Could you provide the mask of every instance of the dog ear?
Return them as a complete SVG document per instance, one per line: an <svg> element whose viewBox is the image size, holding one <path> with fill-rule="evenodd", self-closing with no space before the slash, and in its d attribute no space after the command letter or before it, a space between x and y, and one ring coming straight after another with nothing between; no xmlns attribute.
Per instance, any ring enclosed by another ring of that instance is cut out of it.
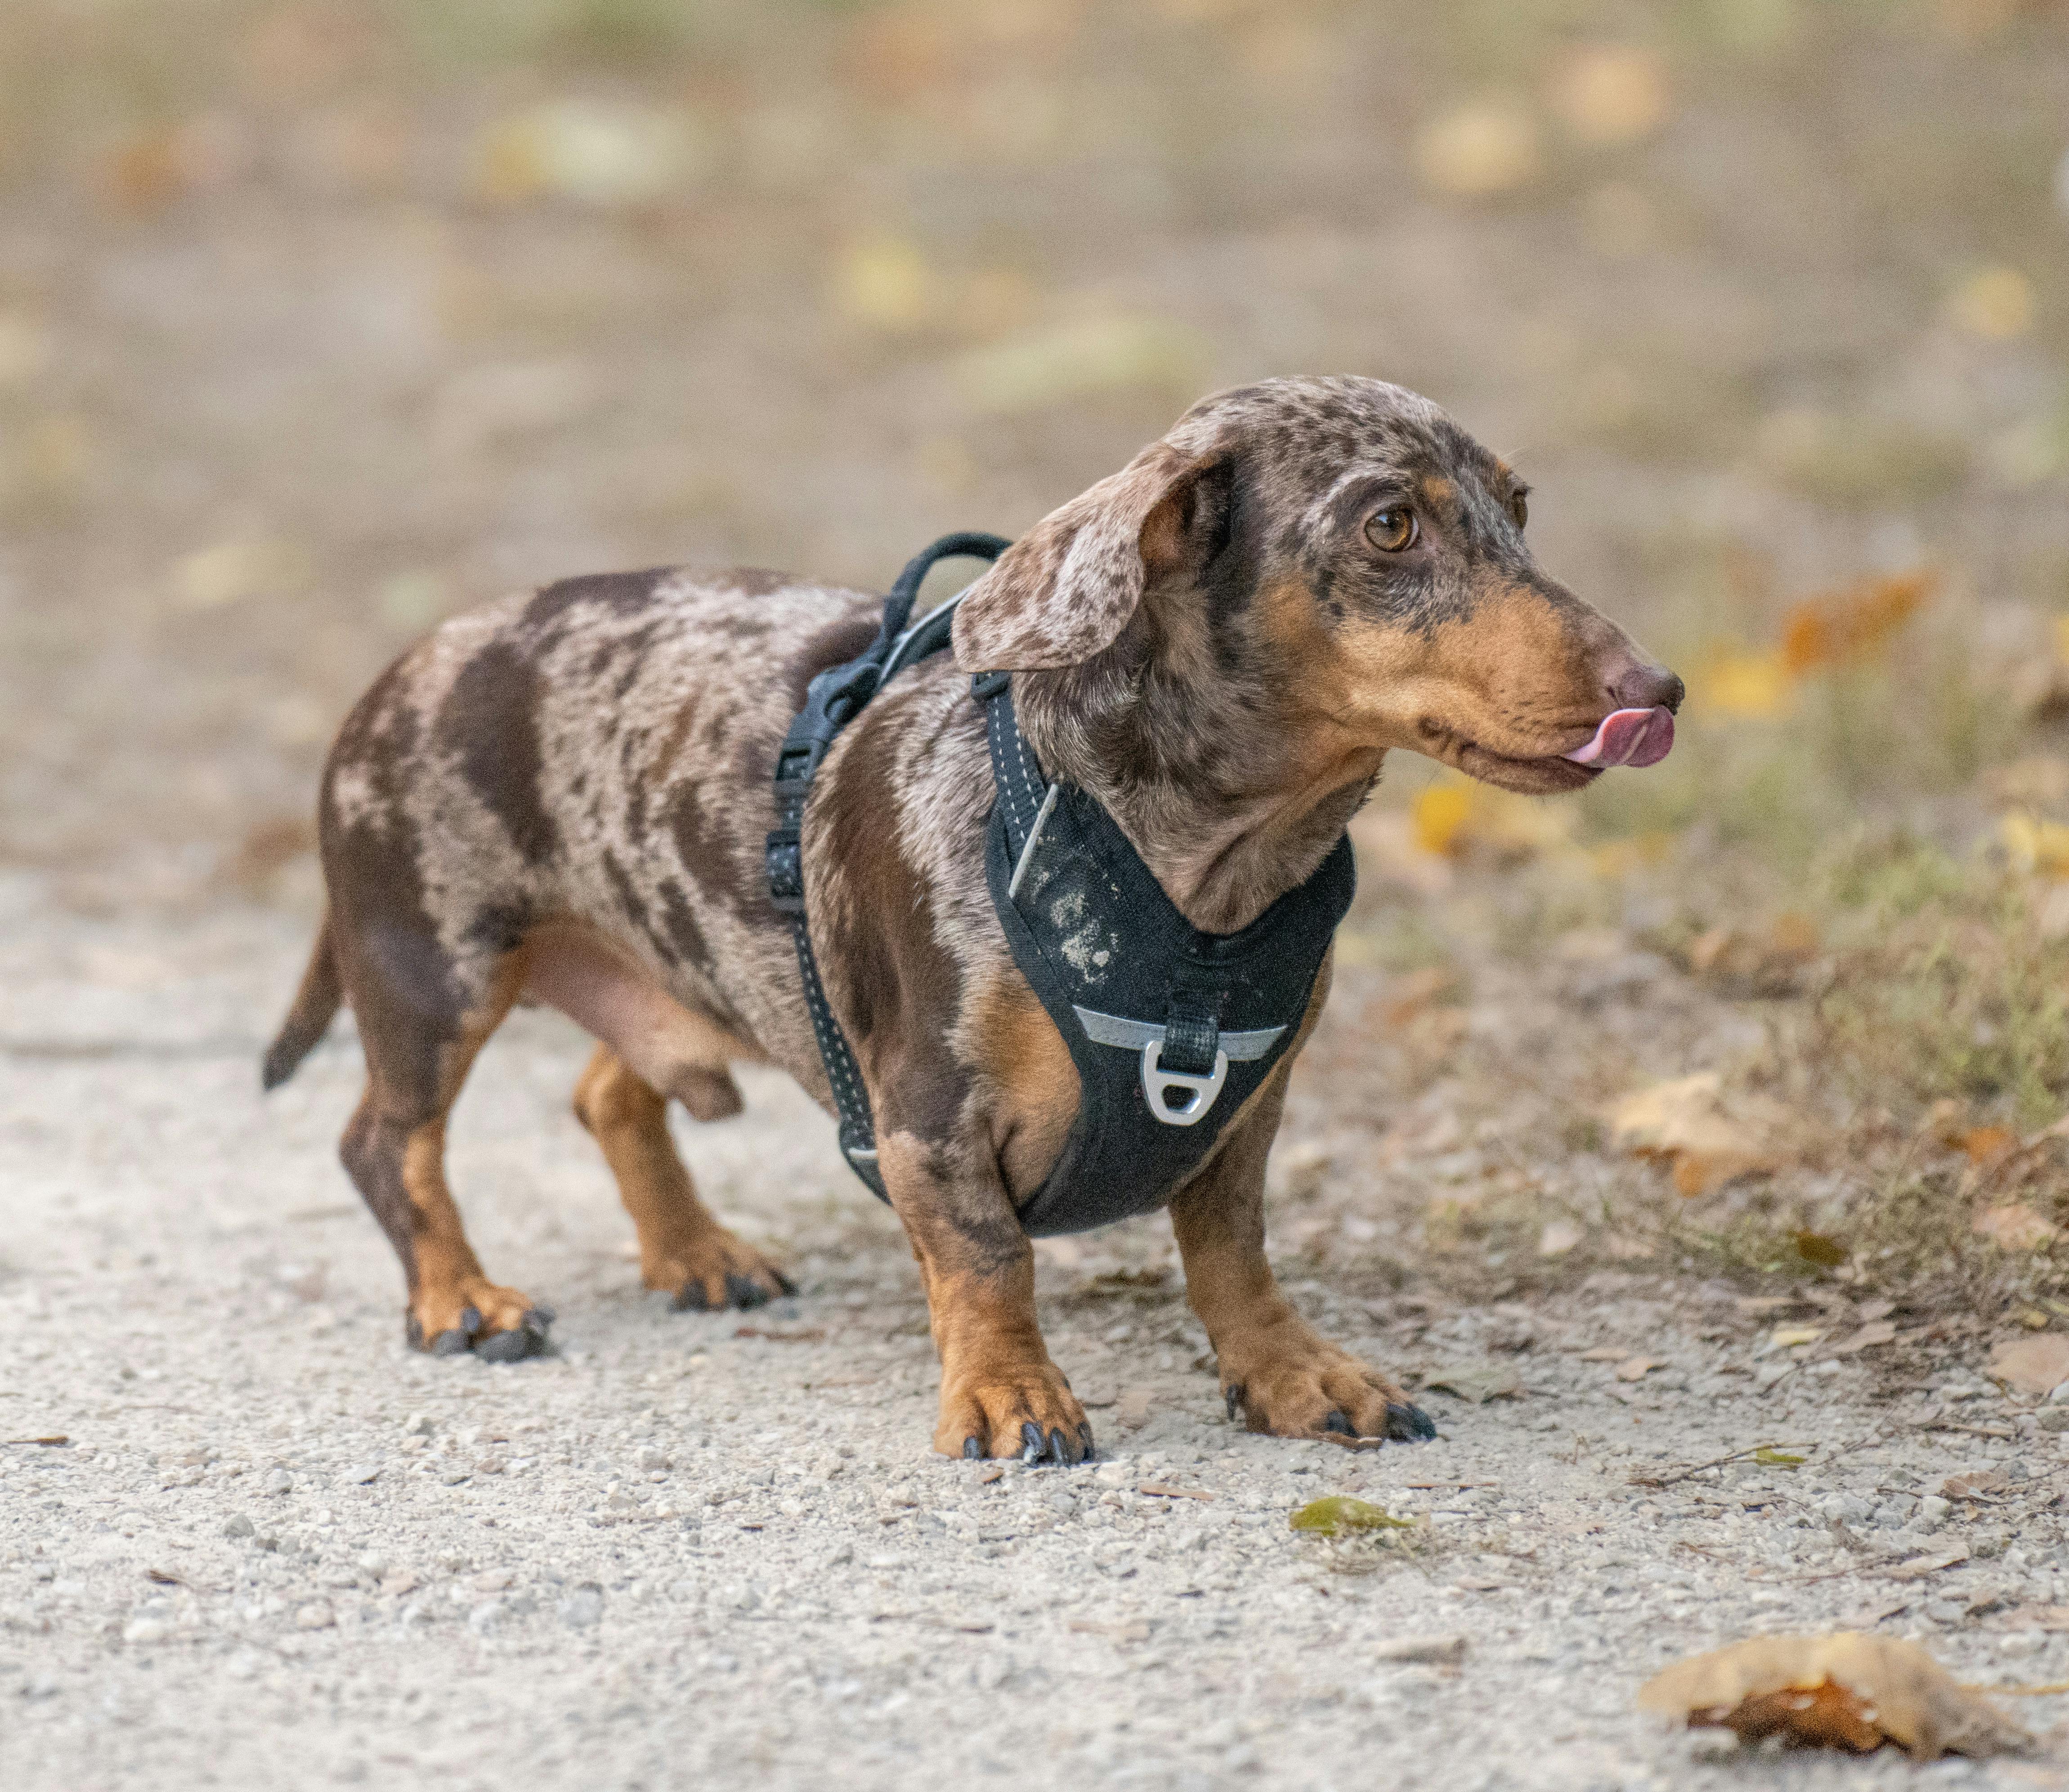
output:
<svg viewBox="0 0 2069 1792"><path fill-rule="evenodd" d="M1128 624L1152 578L1183 563L1198 526L1196 485L1218 459L1214 454L1190 454L1163 440L1148 447L1128 466L1049 515L1004 553L958 605L952 626L957 664L970 672L1057 668L1082 663L1111 645Z"/></svg>

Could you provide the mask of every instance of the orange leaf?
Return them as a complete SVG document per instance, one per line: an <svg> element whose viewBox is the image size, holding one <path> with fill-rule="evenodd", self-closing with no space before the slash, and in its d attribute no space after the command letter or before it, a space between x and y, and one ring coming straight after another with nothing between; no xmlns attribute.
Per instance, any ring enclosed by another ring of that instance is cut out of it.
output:
<svg viewBox="0 0 2069 1792"><path fill-rule="evenodd" d="M1897 576L1881 576L1864 580L1823 597L1810 599L1794 607L1785 621L1781 651L1784 666L1796 676L1859 656L1882 644L1916 613L1936 583L1932 576L1922 571Z"/></svg>

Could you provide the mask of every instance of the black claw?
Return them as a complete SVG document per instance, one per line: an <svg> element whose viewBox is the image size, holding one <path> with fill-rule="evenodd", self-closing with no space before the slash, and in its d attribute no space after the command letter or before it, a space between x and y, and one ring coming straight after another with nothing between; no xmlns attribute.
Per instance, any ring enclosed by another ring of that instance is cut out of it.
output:
<svg viewBox="0 0 2069 1792"><path fill-rule="evenodd" d="M1347 1415L1340 1410L1332 1410L1325 1417L1321 1428L1325 1432L1349 1436L1357 1434Z"/></svg>
<svg viewBox="0 0 2069 1792"><path fill-rule="evenodd" d="M535 1334L521 1327L516 1330L496 1334L479 1342L475 1347L475 1354L485 1361L497 1363L513 1362L531 1354L535 1346Z"/></svg>
<svg viewBox="0 0 2069 1792"><path fill-rule="evenodd" d="M798 1291L798 1285L781 1271L772 1269L770 1273L777 1281L782 1293L787 1296L794 1296Z"/></svg>
<svg viewBox="0 0 2069 1792"><path fill-rule="evenodd" d="M1025 1464L1032 1464L1040 1460L1046 1448L1046 1440L1039 1427L1032 1421L1023 1422L1021 1431L1023 1444L1022 1460Z"/></svg>
<svg viewBox="0 0 2069 1792"><path fill-rule="evenodd" d="M977 1460L981 1458L985 1453L981 1440L974 1435L966 1437L962 1448L962 1455L965 1460Z"/></svg>
<svg viewBox="0 0 2069 1792"><path fill-rule="evenodd" d="M1075 1462L1076 1456L1070 1448L1064 1434L1060 1428L1052 1428L1049 1434L1049 1455L1056 1464L1065 1464Z"/></svg>
<svg viewBox="0 0 2069 1792"><path fill-rule="evenodd" d="M1225 1402L1227 1417L1233 1421L1242 1416L1246 1405L1247 1390L1243 1384L1230 1384L1225 1391Z"/></svg>
<svg viewBox="0 0 2069 1792"><path fill-rule="evenodd" d="M468 1338L471 1338L481 1331L483 1325L482 1317L478 1309L470 1305L463 1309L460 1318L460 1327Z"/></svg>
<svg viewBox="0 0 2069 1792"><path fill-rule="evenodd" d="M537 1341L539 1346L543 1348L546 1334L556 1316L553 1308L538 1305L528 1310L520 1321L520 1329Z"/></svg>
<svg viewBox="0 0 2069 1792"><path fill-rule="evenodd" d="M700 1280L693 1279L684 1283L671 1301L671 1309L678 1312L687 1310L708 1311L709 1304L703 1285Z"/></svg>
<svg viewBox="0 0 2069 1792"><path fill-rule="evenodd" d="M1386 1436L1392 1440L1405 1442L1423 1441L1435 1438L1437 1432L1435 1424L1422 1409L1410 1403L1390 1403L1386 1409Z"/></svg>
<svg viewBox="0 0 2069 1792"><path fill-rule="evenodd" d="M1083 1448L1082 1460L1089 1461L1094 1459L1096 1453L1094 1434L1088 1420L1079 1425L1079 1434Z"/></svg>
<svg viewBox="0 0 2069 1792"><path fill-rule="evenodd" d="M753 1309L765 1304L771 1298L768 1290L749 1277L728 1271L724 1277L724 1285L728 1301L731 1305L741 1309Z"/></svg>
<svg viewBox="0 0 2069 1792"><path fill-rule="evenodd" d="M463 1330L455 1329L441 1333L435 1338L430 1347L431 1354L437 1357L454 1357L467 1354L470 1347L469 1335Z"/></svg>

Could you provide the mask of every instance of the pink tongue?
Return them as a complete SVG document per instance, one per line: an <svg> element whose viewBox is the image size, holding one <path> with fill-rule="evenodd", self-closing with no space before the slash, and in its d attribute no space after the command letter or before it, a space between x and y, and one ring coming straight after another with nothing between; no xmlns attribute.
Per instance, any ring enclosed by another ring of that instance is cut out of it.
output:
<svg viewBox="0 0 2069 1792"><path fill-rule="evenodd" d="M1665 759L1673 745L1675 727L1672 713L1662 706L1648 709L1632 708L1618 710L1604 719L1589 743L1561 756L1576 763L1606 768L1613 766L1647 767Z"/></svg>

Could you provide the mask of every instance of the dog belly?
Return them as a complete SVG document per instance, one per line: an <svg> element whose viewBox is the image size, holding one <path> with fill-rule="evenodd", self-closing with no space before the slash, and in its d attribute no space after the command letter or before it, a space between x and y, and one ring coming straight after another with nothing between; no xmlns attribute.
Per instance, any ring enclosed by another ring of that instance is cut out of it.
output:
<svg viewBox="0 0 2069 1792"><path fill-rule="evenodd" d="M525 994L560 1010L609 1047L650 1087L677 1099L700 1121L721 1118L741 1111L741 1100L727 1066L734 1059L758 1059L761 1054L663 990L644 967L601 937L573 927L549 927L528 938Z"/></svg>

